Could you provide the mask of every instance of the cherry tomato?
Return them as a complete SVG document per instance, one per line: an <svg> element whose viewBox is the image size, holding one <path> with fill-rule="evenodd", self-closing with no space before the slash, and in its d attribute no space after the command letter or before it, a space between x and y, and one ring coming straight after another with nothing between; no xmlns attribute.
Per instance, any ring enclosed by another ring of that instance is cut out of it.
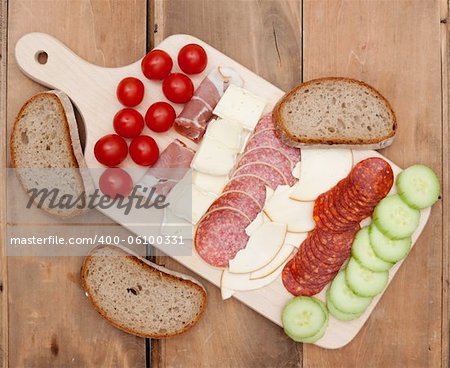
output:
<svg viewBox="0 0 450 368"><path fill-rule="evenodd" d="M159 156L159 150L158 146L156 142L151 136L142 135L133 139L130 145L129 149L130 155L133 161L139 165L144 166L149 166L154 164L157 160Z"/></svg>
<svg viewBox="0 0 450 368"><path fill-rule="evenodd" d="M169 54L161 50L155 49L148 53L143 59L141 63L142 72L148 79L155 80L161 80L165 78L171 71L173 66L173 62Z"/></svg>
<svg viewBox="0 0 450 368"><path fill-rule="evenodd" d="M104 171L99 180L99 185L101 192L110 197L115 198L121 196L125 197L129 195L132 190L133 186L133 182L131 176L124 170L120 168L109 168Z"/></svg>
<svg viewBox="0 0 450 368"><path fill-rule="evenodd" d="M204 49L200 45L196 44L188 44L181 49L178 54L178 63L182 71L188 74L197 74L202 72L206 68L207 64L207 55Z"/></svg>
<svg viewBox="0 0 450 368"><path fill-rule="evenodd" d="M167 99L175 103L185 103L189 101L192 97L194 92L194 87L192 82L190 78L184 74L180 73L175 73L169 75L164 81L162 86L163 92Z"/></svg>
<svg viewBox="0 0 450 368"><path fill-rule="evenodd" d="M144 86L142 82L138 79L134 77L125 78L118 84L116 92L119 102L125 106L132 107L136 106L142 102L144 95Z"/></svg>
<svg viewBox="0 0 450 368"><path fill-rule="evenodd" d="M164 132L170 129L172 126L176 117L176 113L173 107L169 104L165 102L156 102L149 107L145 116L145 121L148 127L152 130L156 132Z"/></svg>
<svg viewBox="0 0 450 368"><path fill-rule="evenodd" d="M104 165L111 167L119 165L127 156L128 152L127 144L123 138L118 135L114 134L109 134L99 139L96 143L94 147L94 154L97 160Z"/></svg>
<svg viewBox="0 0 450 368"><path fill-rule="evenodd" d="M142 131L144 127L144 120L141 114L136 110L129 108L125 108L116 113L114 117L113 123L114 129L116 133L125 138L133 138L139 135Z"/></svg>

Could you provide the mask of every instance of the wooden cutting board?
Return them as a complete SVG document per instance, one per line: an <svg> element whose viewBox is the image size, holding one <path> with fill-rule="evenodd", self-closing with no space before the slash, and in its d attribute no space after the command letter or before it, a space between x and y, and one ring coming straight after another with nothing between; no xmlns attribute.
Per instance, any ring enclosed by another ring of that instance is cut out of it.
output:
<svg viewBox="0 0 450 368"><path fill-rule="evenodd" d="M142 74L140 66L141 60L130 65L118 68L104 68L89 63L79 57L54 37L42 33L31 33L24 36L17 42L15 52L17 63L23 72L32 79L50 88L59 89L68 95L79 111L84 121L86 133L85 158L89 168L102 168L93 155L93 148L97 140L107 134L113 133L112 121L116 112L122 108L115 95L116 87L120 80L128 76L135 76L144 81L146 91L144 100L137 109L144 115L151 103L162 100L166 100L162 93L160 82L146 80ZM245 81L244 87L267 101L266 111L270 111L274 105L284 92L204 42L190 35L174 35L167 38L159 44L158 48L166 51L176 60L177 51L186 43L198 43L204 47L209 57L208 67L204 72L192 78L196 87L208 72L219 65L232 67L238 71ZM275 323L281 326L281 309L292 296L285 289L279 277L276 281L264 288L248 292L239 292L235 294L236 298ZM332 349L344 346L354 338L369 317L382 295L377 296L366 311L359 319L349 322L338 321L331 316L328 329L324 337L318 341L315 345ZM208 266L194 252L191 256L172 256L179 262L214 284L220 286L221 271ZM143 133L153 136L162 150L175 138L179 138L192 148L196 148L195 144L176 133L173 129L165 133L154 133L145 128ZM127 223L121 212L110 210L102 210L105 214L137 234L142 236L151 235L141 227L134 227ZM145 173L145 169L138 167L128 158L122 165L129 168L134 180L138 180ZM413 236L413 245L422 231L429 217L430 209L422 211L420 224ZM382 156L374 151L354 151L355 162L371 156ZM402 261L390 270L390 281L394 276L402 263ZM401 169L391 162L395 174ZM175 106L177 114L183 106ZM324 300L324 291L317 296ZM191 241L187 241L187 246L192 247ZM175 62L174 71L179 71ZM142 219L146 216L143 208ZM94 183L98 180L94 173Z"/></svg>

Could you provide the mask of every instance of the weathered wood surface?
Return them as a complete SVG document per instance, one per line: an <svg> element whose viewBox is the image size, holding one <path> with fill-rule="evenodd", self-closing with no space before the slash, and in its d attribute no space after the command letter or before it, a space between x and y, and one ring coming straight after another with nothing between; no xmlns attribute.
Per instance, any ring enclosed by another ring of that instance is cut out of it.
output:
<svg viewBox="0 0 450 368"><path fill-rule="evenodd" d="M189 1L181 0L167 2L156 0L155 5L155 45L169 35L179 33L188 33L200 38L280 88L288 89L300 82L301 72L301 5L299 1L236 1L224 2L201 0ZM216 366L239 367L275 366L292 367L301 365L301 345L293 343L283 333L281 329L235 300L221 301L219 289L206 282L209 296L209 303L206 315L197 327L187 334L176 339L159 342L160 351L154 363L161 367L189 367L200 366L205 367ZM169 267L185 272L188 271L169 258L163 257L162 261ZM192 349L199 354L186 354Z"/></svg>
<svg viewBox="0 0 450 368"><path fill-rule="evenodd" d="M443 143L440 42L440 10L438 2L428 1L329 1L304 1L304 38L303 73L305 81L323 75L342 75L364 80L381 91L391 103L397 115L399 127L395 143L382 153L402 167L418 162L430 165L442 176ZM443 210L441 201L433 207L430 219L424 232L360 334L348 346L336 351L324 351L313 346L304 346L304 367L358 367L362 366L409 367L436 367L441 365L443 335L449 332L440 330L444 316L442 312L442 275L444 263L442 234L443 226Z"/></svg>
<svg viewBox="0 0 450 368"><path fill-rule="evenodd" d="M189 33L201 38L282 89L287 89L301 81L324 75L344 75L363 79L372 84L390 99L397 113L400 127L396 144L383 153L402 166L420 161L430 165L440 173L444 184L443 202L433 208L431 221L415 248L365 327L352 343L336 352L290 342L277 327L234 300L222 304L217 288L208 285L210 302L206 316L195 329L182 337L153 344L153 362L155 366L176 367L213 366L248 367L261 366L348 367L356 366L419 367L448 367L448 283L449 209L448 190L450 169L448 95L448 22L448 5L446 1L398 0L388 1L376 0L324 1L320 0L290 1L261 0L219 1L196 0L108 1L11 0L9 4L8 23L1 26L8 27L8 66L2 43L1 72L7 71L7 105L1 106L2 132L9 126L24 100L42 88L22 75L16 68L11 46L23 34L30 31L42 31L55 35L88 61L110 66L129 64L143 54L147 43L153 45L172 33ZM3 361L12 367L35 366L145 366L145 340L131 337L115 330L101 320L86 302L75 278L82 260L74 258L26 258L6 259L2 256L3 305L1 310ZM6 133L1 144L3 168L6 163ZM163 257L165 265L181 270L173 261ZM7 220L2 200L2 228ZM6 0L2 0L2 20L5 19ZM9 298L9 321L7 317L6 293ZM9 341L9 361L5 351ZM2 89L1 102L6 99Z"/></svg>
<svg viewBox="0 0 450 368"><path fill-rule="evenodd" d="M9 355L8 363L12 367L82 367L93 366L116 367L145 367L145 340L121 332L111 326L98 316L85 297L79 282L79 273L82 257L7 257L8 273L9 325L8 335ZM23 34L33 31L42 31L56 36L84 58L94 63L107 66L118 66L128 64L145 54L146 36L146 1L101 0L95 1L79 0L75 1L41 0L16 0L9 2L8 27L7 103L6 107L8 135L2 135L4 140L8 136L15 116L26 99L43 88L24 76L17 68L14 57L14 45ZM36 234L58 222L35 210L28 218L36 223ZM99 231L96 224L108 222L99 213L93 212L88 215L93 225L89 231L83 226L83 236L93 235ZM21 226L14 216L9 216L13 226ZM117 27L124 23L127 27ZM2 156L6 152L3 145Z"/></svg>

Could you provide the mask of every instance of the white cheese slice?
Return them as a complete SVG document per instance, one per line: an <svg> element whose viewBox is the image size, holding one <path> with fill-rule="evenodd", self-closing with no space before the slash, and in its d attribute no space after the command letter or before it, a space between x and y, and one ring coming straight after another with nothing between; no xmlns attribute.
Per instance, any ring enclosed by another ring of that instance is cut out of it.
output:
<svg viewBox="0 0 450 368"><path fill-rule="evenodd" d="M264 287L272 283L279 277L286 262L278 268L273 272L266 276L262 278L254 279L250 279L250 274L240 274L232 273L226 270L222 274L221 283L221 287L229 290L240 291L247 291L259 289Z"/></svg>
<svg viewBox="0 0 450 368"><path fill-rule="evenodd" d="M315 223L313 219L313 214L314 202L304 202L296 201L290 198L293 188L288 186L281 186L276 189L274 194L270 199L264 209L265 214L273 221L287 224L288 232L301 233L307 232L311 230L315 227Z"/></svg>
<svg viewBox="0 0 450 368"><path fill-rule="evenodd" d="M217 197L218 196L201 190L196 186L192 184L192 223L197 224L198 222L208 209Z"/></svg>
<svg viewBox="0 0 450 368"><path fill-rule="evenodd" d="M222 118L234 120L240 123L248 130L252 131L256 125L262 114L266 105L266 101L265 100L242 88L232 84L227 89L212 113Z"/></svg>
<svg viewBox="0 0 450 368"><path fill-rule="evenodd" d="M222 143L227 147L236 152L239 152L241 147L241 135L243 128L241 124L235 121L227 119L216 119L209 123L206 131L205 136L206 137L214 139Z"/></svg>
<svg viewBox="0 0 450 368"><path fill-rule="evenodd" d="M168 236L180 236L184 239L193 239L193 230L194 228L191 223L185 220L180 218L172 213L172 211L168 208L164 208L164 216L163 221L161 225L161 234Z"/></svg>
<svg viewBox="0 0 450 368"><path fill-rule="evenodd" d="M265 223L254 231L250 237L245 248L239 251L233 259L229 261L229 271L233 273L247 273L252 272L263 267L273 259L283 245L287 229L286 224L271 222L269 223Z"/></svg>
<svg viewBox="0 0 450 368"><path fill-rule="evenodd" d="M300 179L301 171L301 161L297 162L292 170L292 176L297 179Z"/></svg>
<svg viewBox="0 0 450 368"><path fill-rule="evenodd" d="M225 300L230 298L234 295L235 291L230 289L224 288L226 287L221 287L221 294L222 300Z"/></svg>
<svg viewBox="0 0 450 368"><path fill-rule="evenodd" d="M308 234L307 232L303 233L297 233L287 232L286 235L285 240L285 244L288 244L293 246L297 248L301 247L300 246L303 242L308 236Z"/></svg>
<svg viewBox="0 0 450 368"><path fill-rule="evenodd" d="M291 198L302 201L310 201L314 200L321 194L327 191L336 185L340 180L344 178L349 174L353 164L353 160L352 151L347 149L318 149L306 148L301 151L300 179L294 187Z"/></svg>
<svg viewBox="0 0 450 368"><path fill-rule="evenodd" d="M261 213L258 213L254 220L246 227L245 231L248 236L251 236L258 228L264 224L264 212L259 212Z"/></svg>
<svg viewBox="0 0 450 368"><path fill-rule="evenodd" d="M214 139L207 137L202 142L191 163L191 167L197 171L207 174L217 176L224 176L229 174L234 165L235 159L235 152L227 147L222 143Z"/></svg>
<svg viewBox="0 0 450 368"><path fill-rule="evenodd" d="M285 263L292 253L295 248L291 245L285 243L273 259L268 264L261 268L251 273L250 278L251 280L256 279L263 278L269 275L277 270L284 263Z"/></svg>
<svg viewBox="0 0 450 368"><path fill-rule="evenodd" d="M190 222L191 222L192 218L191 212L192 202L191 187L192 189L192 170L189 170L185 175L172 189L167 196L166 201L169 205L167 208L171 210L172 213L178 217Z"/></svg>
<svg viewBox="0 0 450 368"><path fill-rule="evenodd" d="M195 185L202 190L206 192L210 192L219 195L229 180L228 176L215 176L202 173L194 170L192 176L192 180L194 185Z"/></svg>

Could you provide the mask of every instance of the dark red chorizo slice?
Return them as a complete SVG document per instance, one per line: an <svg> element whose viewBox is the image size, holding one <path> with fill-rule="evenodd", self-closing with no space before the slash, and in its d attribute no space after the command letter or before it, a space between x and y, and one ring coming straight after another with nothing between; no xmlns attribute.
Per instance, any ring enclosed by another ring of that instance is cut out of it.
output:
<svg viewBox="0 0 450 368"><path fill-rule="evenodd" d="M286 185L287 181L285 177L281 171L277 168L269 164L262 162L255 162L244 165L240 167L234 172L233 177L236 177L245 174L251 174L261 178L273 189L280 185Z"/></svg>
<svg viewBox="0 0 450 368"><path fill-rule="evenodd" d="M235 171L240 167L250 163L258 162L262 162L267 163L279 169L285 177L287 181L290 186L294 185L298 180L292 176L292 171L291 162L288 156L279 150L275 148L265 147L259 147L245 152L239 159Z"/></svg>
<svg viewBox="0 0 450 368"><path fill-rule="evenodd" d="M354 237L359 229L359 224L354 226L355 228L342 233L332 233L325 231L321 229L316 229L317 235L317 239L323 244L325 248L331 251L345 253L346 251L348 252L351 247Z"/></svg>
<svg viewBox="0 0 450 368"><path fill-rule="evenodd" d="M269 183L264 180L264 179L252 174L243 174L232 178L226 185L223 190L223 192L232 191L241 191L246 193L252 197L257 201L261 208L263 207L265 202L266 196L266 186L269 186Z"/></svg>
<svg viewBox="0 0 450 368"><path fill-rule="evenodd" d="M283 269L282 274L282 280L283 284L288 291L289 292L296 296L304 295L302 296L310 296L315 295L320 292L322 288L317 286L313 287L306 285L298 283L293 276L291 270L291 266L293 261L292 260L287 263Z"/></svg>
<svg viewBox="0 0 450 368"><path fill-rule="evenodd" d="M321 255L323 258L323 262L332 265L338 264L342 264L346 260L350 254L350 249L346 250L337 251L329 248L322 244L318 237L317 232L313 232L311 239L312 247L313 252L317 255Z"/></svg>
<svg viewBox="0 0 450 368"><path fill-rule="evenodd" d="M242 191L228 191L222 193L213 203L208 210L208 212L219 208L226 207L231 207L241 211L247 215L252 221L262 209L262 206L252 197L248 194Z"/></svg>
<svg viewBox="0 0 450 368"><path fill-rule="evenodd" d="M350 180L352 184L362 196L368 199L375 199L379 201L388 194L393 184L394 178L392 168L388 162L378 157L371 157L360 162L355 165L350 174Z"/></svg>
<svg viewBox="0 0 450 368"><path fill-rule="evenodd" d="M354 227L354 222L344 222L340 217L335 207L334 203L337 199L337 195L334 191L330 191L321 195L321 205L317 212L315 219L318 228L322 228L327 229L330 231L339 233L344 232Z"/></svg>
<svg viewBox="0 0 450 368"><path fill-rule="evenodd" d="M252 222L247 216L238 210L231 208L222 208L207 213L199 222L194 238L195 248L198 254L204 261L213 266L218 267L228 267L228 262L235 257L237 252L245 247L249 238L244 229Z"/></svg>
<svg viewBox="0 0 450 368"><path fill-rule="evenodd" d="M292 276L298 284L304 287L320 291L323 287L329 283L332 278L336 275L334 273L314 274L306 268L304 264L299 264L297 260L294 260L290 267Z"/></svg>

